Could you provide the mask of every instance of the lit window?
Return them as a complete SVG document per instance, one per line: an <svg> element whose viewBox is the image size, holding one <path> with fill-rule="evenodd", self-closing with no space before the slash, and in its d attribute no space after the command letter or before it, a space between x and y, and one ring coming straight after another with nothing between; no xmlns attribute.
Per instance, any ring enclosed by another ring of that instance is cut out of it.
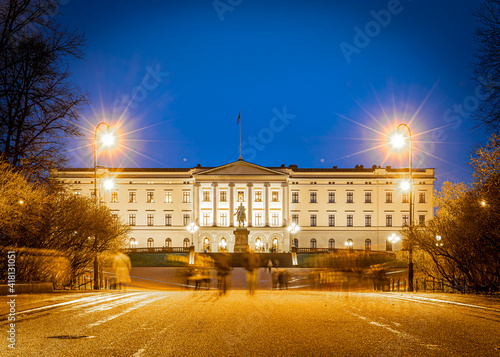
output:
<svg viewBox="0 0 500 357"><path fill-rule="evenodd" d="M353 203L353 194L355 194L351 191L348 191L347 194L347 198L346 196L347 201L345 202L349 203Z"/></svg>
<svg viewBox="0 0 500 357"><path fill-rule="evenodd" d="M365 215L365 227L371 227L372 223L372 219L371 215Z"/></svg>
<svg viewBox="0 0 500 357"><path fill-rule="evenodd" d="M244 202L244 191L239 191L237 192L238 202Z"/></svg>
<svg viewBox="0 0 500 357"><path fill-rule="evenodd" d="M172 203L172 192L170 191L165 191L165 203Z"/></svg>
<svg viewBox="0 0 500 357"><path fill-rule="evenodd" d="M313 191L314 192L310 192L310 203L317 203L317 192Z"/></svg>
<svg viewBox="0 0 500 357"><path fill-rule="evenodd" d="M171 238L166 238L165 243L165 247L169 248L172 247L172 242Z"/></svg>
<svg viewBox="0 0 500 357"><path fill-rule="evenodd" d="M409 203L409 194L407 193L403 193L402 196L402 203Z"/></svg>
<svg viewBox="0 0 500 357"><path fill-rule="evenodd" d="M172 215L170 214L165 214L165 226L172 226Z"/></svg>
<svg viewBox="0 0 500 357"><path fill-rule="evenodd" d="M152 191L148 191L147 194L147 203L154 203L154 192Z"/></svg>
<svg viewBox="0 0 500 357"><path fill-rule="evenodd" d="M222 202L226 202L227 200L227 191L220 191L220 201Z"/></svg>
<svg viewBox="0 0 500 357"><path fill-rule="evenodd" d="M297 248L298 248L299 242L297 238L294 238L293 243L293 245Z"/></svg>
<svg viewBox="0 0 500 357"><path fill-rule="evenodd" d="M392 215L386 215L386 227L392 227Z"/></svg>
<svg viewBox="0 0 500 357"><path fill-rule="evenodd" d="M392 197L392 192L388 191L387 193L386 191L386 203L391 203L393 202Z"/></svg>
<svg viewBox="0 0 500 357"><path fill-rule="evenodd" d="M131 238L129 242L129 247L132 248L136 248L137 244L136 240L135 238Z"/></svg>
<svg viewBox="0 0 500 357"><path fill-rule="evenodd" d="M189 238L185 238L183 241L183 247L187 248L188 247L190 246L190 242Z"/></svg>
<svg viewBox="0 0 500 357"><path fill-rule="evenodd" d="M365 203L372 203L372 192L365 192Z"/></svg>
<svg viewBox="0 0 500 357"><path fill-rule="evenodd" d="M335 203L335 192L331 191L329 191L328 194L328 202L331 203Z"/></svg>
<svg viewBox="0 0 500 357"><path fill-rule="evenodd" d="M153 248L154 246L154 239L152 238L148 238L147 243L147 247L149 248Z"/></svg>
<svg viewBox="0 0 500 357"><path fill-rule="evenodd" d="M299 192L297 191L293 191L292 194L292 203L299 203Z"/></svg>
<svg viewBox="0 0 500 357"><path fill-rule="evenodd" d="M347 217L347 226L349 227L353 227L353 216L352 214L348 214Z"/></svg>
<svg viewBox="0 0 500 357"><path fill-rule="evenodd" d="M405 227L409 225L409 215L405 214L403 214L402 217L402 226Z"/></svg>
<svg viewBox="0 0 500 357"><path fill-rule="evenodd" d="M279 191L275 190L273 190L272 193L272 202L278 202L279 200Z"/></svg>
<svg viewBox="0 0 500 357"><path fill-rule="evenodd" d="M330 227L334 227L335 225L335 215L328 215L328 224Z"/></svg>
<svg viewBox="0 0 500 357"><path fill-rule="evenodd" d="M313 214L315 215L311 215L310 218L310 226L313 227L317 226L317 215Z"/></svg>
<svg viewBox="0 0 500 357"><path fill-rule="evenodd" d="M154 214L147 214L147 226L154 226Z"/></svg>
<svg viewBox="0 0 500 357"><path fill-rule="evenodd" d="M134 191L129 191L129 203L136 203L136 192Z"/></svg>
<svg viewBox="0 0 500 357"><path fill-rule="evenodd" d="M190 203L190 199L191 195L190 196L190 191L183 191L183 203Z"/></svg>
<svg viewBox="0 0 500 357"><path fill-rule="evenodd" d="M118 201L118 192L115 191L111 193L111 203L117 203Z"/></svg>
<svg viewBox="0 0 500 357"><path fill-rule="evenodd" d="M371 250L371 241L370 239L366 239L365 242L365 250L369 250L367 251Z"/></svg>
<svg viewBox="0 0 500 357"><path fill-rule="evenodd" d="M209 202L210 200L210 191L208 190L204 190L203 193L203 201L205 202Z"/></svg>
<svg viewBox="0 0 500 357"><path fill-rule="evenodd" d="M353 241L352 239L348 239L346 243L347 249L353 249Z"/></svg>
<svg viewBox="0 0 500 357"><path fill-rule="evenodd" d="M136 214L129 214L129 226L136 226Z"/></svg>
<svg viewBox="0 0 500 357"><path fill-rule="evenodd" d="M260 191L255 191L255 202L262 202L262 191L258 190Z"/></svg>

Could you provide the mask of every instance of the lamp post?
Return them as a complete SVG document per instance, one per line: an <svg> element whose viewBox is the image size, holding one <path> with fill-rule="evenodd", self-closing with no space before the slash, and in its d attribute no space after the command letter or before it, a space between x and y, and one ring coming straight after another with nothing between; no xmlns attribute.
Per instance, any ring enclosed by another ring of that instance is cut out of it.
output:
<svg viewBox="0 0 500 357"><path fill-rule="evenodd" d="M392 244L393 244L397 243L400 239L399 236L398 236L394 233L392 234L388 237L388 241Z"/></svg>
<svg viewBox="0 0 500 357"><path fill-rule="evenodd" d="M409 229L411 230L413 223L413 180L412 157L412 136L410 128L407 124L402 123L398 125L397 130L402 126L406 127L408 131L409 135L409 183L404 185L409 192ZM408 291L413 293L413 278L414 274L413 259L413 242L410 236L409 244L408 271ZM395 135L392 139L392 143L394 147L398 148L404 145L404 138L400 135Z"/></svg>
<svg viewBox="0 0 500 357"><path fill-rule="evenodd" d="M97 151L98 145L97 136L98 130L101 125L105 125L109 130L109 126L106 122L102 122L97 125L95 129L94 142L94 197L97 205L99 202L97 191L97 157L98 149ZM96 235L94 243L96 247L96 253L94 259L94 290L99 290L99 276L98 269L97 246L97 237ZM108 145L113 142L113 137L109 134L107 134L105 139L105 144Z"/></svg>
<svg viewBox="0 0 500 357"><path fill-rule="evenodd" d="M194 247L194 234L198 229L199 228L196 224L195 222L191 222L186 228L187 228L188 232L192 234L192 242L191 246L189 250L189 260L188 264L191 265L195 264L194 263L195 258Z"/></svg>
<svg viewBox="0 0 500 357"><path fill-rule="evenodd" d="M290 250L292 250L295 234L300 230L300 227L294 222L292 222L287 228L287 229L292 235L291 243L290 246Z"/></svg>

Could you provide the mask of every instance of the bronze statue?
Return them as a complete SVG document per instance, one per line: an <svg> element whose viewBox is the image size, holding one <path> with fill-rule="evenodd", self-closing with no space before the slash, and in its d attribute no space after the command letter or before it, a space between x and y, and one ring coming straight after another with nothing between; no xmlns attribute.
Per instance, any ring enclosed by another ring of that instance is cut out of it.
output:
<svg viewBox="0 0 500 357"><path fill-rule="evenodd" d="M237 215L238 227L240 227L244 226L244 223L246 219L245 208L242 203L240 205L237 209L236 213L233 215Z"/></svg>

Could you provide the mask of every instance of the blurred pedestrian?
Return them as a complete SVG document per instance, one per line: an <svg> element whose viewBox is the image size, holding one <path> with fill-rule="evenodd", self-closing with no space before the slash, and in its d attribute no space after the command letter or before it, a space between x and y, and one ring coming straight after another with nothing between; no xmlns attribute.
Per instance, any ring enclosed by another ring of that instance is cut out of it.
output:
<svg viewBox="0 0 500 357"><path fill-rule="evenodd" d="M272 272L272 288L273 290L277 289L278 281L278 274L279 274L277 269L275 267Z"/></svg>
<svg viewBox="0 0 500 357"><path fill-rule="evenodd" d="M283 270L280 269L278 272L278 277L279 289L281 290L283 289L285 285L285 281L284 280L285 278Z"/></svg>
<svg viewBox="0 0 500 357"><path fill-rule="evenodd" d="M222 252L218 257L216 264L217 264L218 282L220 283L219 288L220 294L226 294L227 288L229 285L229 280L231 268L231 256L226 252Z"/></svg>
<svg viewBox="0 0 500 357"><path fill-rule="evenodd" d="M255 292L257 270L260 265L260 260L259 256L254 253L254 251L247 246L247 253L243 257L243 264L246 270L247 276L247 285L248 291L252 296Z"/></svg>
<svg viewBox="0 0 500 357"><path fill-rule="evenodd" d="M268 265L267 265L269 273L271 273L272 267L273 269L273 264L271 259L268 260Z"/></svg>
<svg viewBox="0 0 500 357"><path fill-rule="evenodd" d="M118 288L122 290L122 285L125 284L130 283L131 279L129 274L131 269L131 265L130 258L122 252L118 252L115 256L113 262L113 270L115 271L116 283Z"/></svg>

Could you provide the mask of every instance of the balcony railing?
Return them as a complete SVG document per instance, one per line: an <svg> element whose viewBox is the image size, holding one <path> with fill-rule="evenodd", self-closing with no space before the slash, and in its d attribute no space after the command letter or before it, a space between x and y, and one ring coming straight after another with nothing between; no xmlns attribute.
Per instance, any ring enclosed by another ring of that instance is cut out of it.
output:
<svg viewBox="0 0 500 357"><path fill-rule="evenodd" d="M124 252L128 254L131 253L188 253L189 251L189 247L154 247L152 248L133 248L125 249Z"/></svg>

